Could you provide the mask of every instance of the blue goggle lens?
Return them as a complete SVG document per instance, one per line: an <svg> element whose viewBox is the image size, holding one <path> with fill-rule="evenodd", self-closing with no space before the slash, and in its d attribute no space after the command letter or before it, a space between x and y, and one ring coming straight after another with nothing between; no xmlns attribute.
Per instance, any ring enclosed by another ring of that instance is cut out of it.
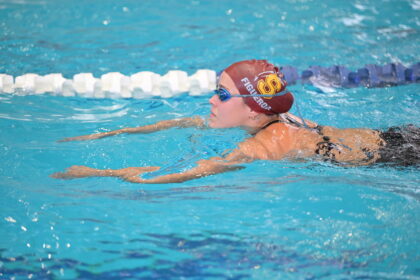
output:
<svg viewBox="0 0 420 280"><path fill-rule="evenodd" d="M220 88L216 90L215 89L215 94L217 94L221 102L226 101L230 99L231 98L231 94L225 89L224 88Z"/></svg>

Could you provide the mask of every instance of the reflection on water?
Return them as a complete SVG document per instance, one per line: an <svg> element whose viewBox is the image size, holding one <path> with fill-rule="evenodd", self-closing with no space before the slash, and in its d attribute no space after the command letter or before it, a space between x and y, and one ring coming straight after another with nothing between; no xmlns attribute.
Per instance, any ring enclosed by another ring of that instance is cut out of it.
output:
<svg viewBox="0 0 420 280"><path fill-rule="evenodd" d="M103 240L97 241L102 247L97 249L93 247L90 249L107 256L106 260L100 261L93 260L88 263L74 259L51 257L42 258L36 261L42 263L41 267L10 268L27 264L32 264L34 260L31 254L10 258L0 257L0 261L4 264L2 271L2 277L27 277L37 279L44 278L48 279L57 276L66 278L70 276L79 279L110 279L131 277L145 279L165 279L181 277L188 277L200 279L215 277L239 279L257 277L264 277L267 273L281 277L316 278L333 276L337 277L346 275L345 271L368 266L372 263L379 262L388 256L382 255L372 256L371 250L375 251L374 247L365 249L347 250L327 255L321 255L317 253L303 253L300 247L293 244L287 244L287 238L281 238L280 244L268 243L253 236L239 236L228 233L207 231L202 233L183 236L175 234L147 234L122 242ZM297 229L290 228L285 230L293 232ZM112 269L117 264L120 268ZM132 266L133 261L138 265Z"/></svg>

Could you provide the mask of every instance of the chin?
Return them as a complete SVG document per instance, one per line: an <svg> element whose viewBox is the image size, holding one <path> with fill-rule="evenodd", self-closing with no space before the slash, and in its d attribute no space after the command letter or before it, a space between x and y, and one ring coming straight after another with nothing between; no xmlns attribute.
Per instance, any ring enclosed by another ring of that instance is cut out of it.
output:
<svg viewBox="0 0 420 280"><path fill-rule="evenodd" d="M238 125L234 125L227 123L226 123L217 119L218 118L210 117L209 119L208 126L211 128L230 128L235 127Z"/></svg>
<svg viewBox="0 0 420 280"><path fill-rule="evenodd" d="M217 122L218 121L210 118L209 122L208 123L209 127L212 128L222 128L225 127L221 124Z"/></svg>
<svg viewBox="0 0 420 280"><path fill-rule="evenodd" d="M209 127L212 128L230 128L235 127L237 126L231 125L223 124L215 122L211 122L210 120L209 125Z"/></svg>
<svg viewBox="0 0 420 280"><path fill-rule="evenodd" d="M209 127L212 128L218 128L217 123L213 122L215 121L210 120L208 123Z"/></svg>
<svg viewBox="0 0 420 280"><path fill-rule="evenodd" d="M210 115L208 123L208 126L211 128L218 128L217 124L217 120L215 119L213 115Z"/></svg>

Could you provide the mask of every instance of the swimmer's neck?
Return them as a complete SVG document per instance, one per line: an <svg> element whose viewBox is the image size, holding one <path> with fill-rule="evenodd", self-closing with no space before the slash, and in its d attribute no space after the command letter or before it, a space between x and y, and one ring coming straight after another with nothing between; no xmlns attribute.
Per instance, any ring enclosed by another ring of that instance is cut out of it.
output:
<svg viewBox="0 0 420 280"><path fill-rule="evenodd" d="M251 118L241 127L245 130L252 135L254 135L257 133L269 123L280 119L278 115L271 115L259 114L254 117L256 118Z"/></svg>

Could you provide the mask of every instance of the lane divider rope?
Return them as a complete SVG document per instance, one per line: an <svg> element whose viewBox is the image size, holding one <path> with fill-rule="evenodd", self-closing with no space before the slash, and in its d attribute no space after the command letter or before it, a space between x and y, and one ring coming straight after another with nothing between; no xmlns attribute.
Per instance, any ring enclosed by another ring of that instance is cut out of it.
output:
<svg viewBox="0 0 420 280"><path fill-rule="evenodd" d="M146 71L137 73L130 76L126 76L118 72L105 73L99 78L94 77L92 73L81 73L74 75L72 79L65 79L61 73L55 73L42 76L34 73L30 73L15 77L5 74L0 74L0 93L5 93L17 95L35 95L48 93L52 95L63 96L79 96L89 98L144 98L158 96L165 98L172 97L182 93L188 93L192 96L197 96L207 94L215 89L218 77L215 71L207 69L202 69L190 76L184 71L172 70L162 76L152 72ZM399 63L390 63L383 66L374 65L370 64L353 72L343 66L334 66L328 67L312 66L300 73L297 69L291 66L285 66L281 69L289 86L299 82L312 84L322 89L342 87L347 88L362 86L367 87L378 87L393 86L420 82L420 62L407 67Z"/></svg>

